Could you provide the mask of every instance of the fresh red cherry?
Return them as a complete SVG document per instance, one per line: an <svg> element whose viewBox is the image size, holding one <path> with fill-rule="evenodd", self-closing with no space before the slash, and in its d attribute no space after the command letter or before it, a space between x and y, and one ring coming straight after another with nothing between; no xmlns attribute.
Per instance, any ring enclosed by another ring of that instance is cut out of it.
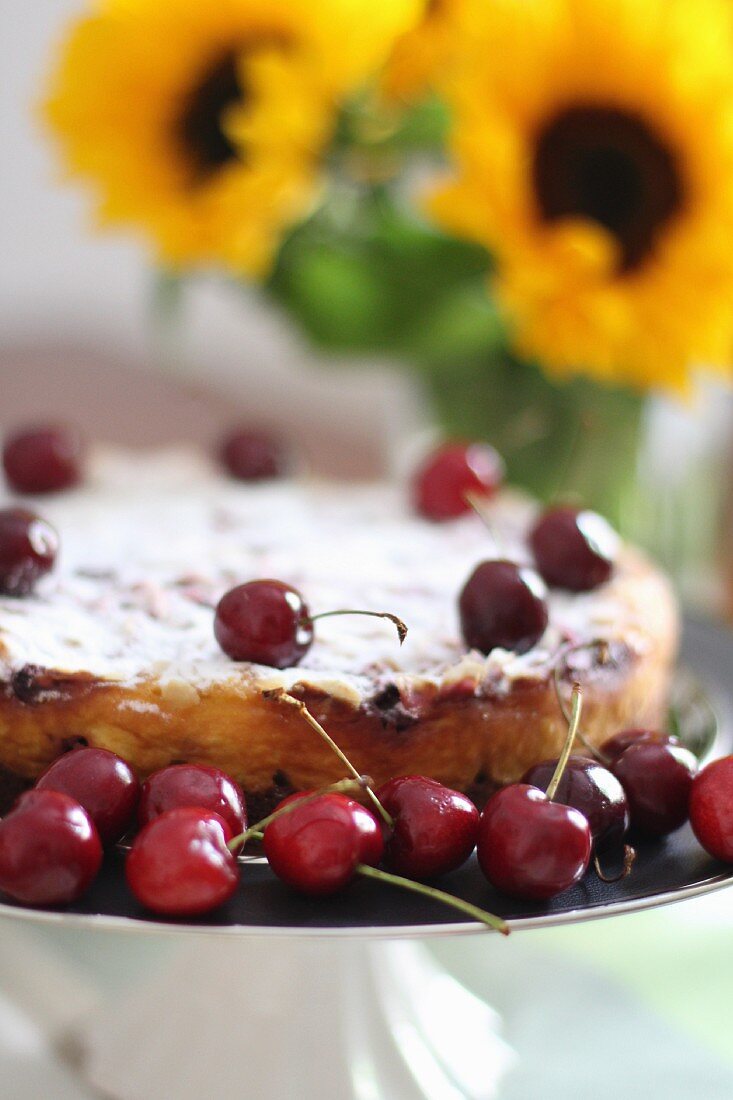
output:
<svg viewBox="0 0 733 1100"><path fill-rule="evenodd" d="M239 428L230 432L221 443L219 449L219 457L222 464L231 476L241 481L257 481L282 477L290 471L292 464L290 449L283 440L262 430L243 428Z"/></svg>
<svg viewBox="0 0 733 1100"><path fill-rule="evenodd" d="M223 772L212 766L196 764L179 764L169 766L151 775L142 785L138 810L138 822L141 828L160 815L175 808L187 806L197 806L218 814L228 825L234 837L247 829L247 816L244 795L239 785Z"/></svg>
<svg viewBox="0 0 733 1100"><path fill-rule="evenodd" d="M252 581L238 586L227 592L218 603L215 613L214 628L216 638L223 651L233 659L279 668L293 667L299 662L311 646L313 639L313 627L308 608L303 598L295 588L279 580L264 579Z"/></svg>
<svg viewBox="0 0 733 1100"><path fill-rule="evenodd" d="M196 916L217 908L231 898L237 889L239 874L236 858L226 846L232 835L224 819L202 807L185 806L167 811L149 822L136 837L126 861L126 875L129 886L139 902L156 913L173 916Z"/></svg>
<svg viewBox="0 0 733 1100"><path fill-rule="evenodd" d="M537 568L548 585L578 592L589 591L606 582L612 574L619 544L618 536L606 520L595 512L567 507L555 507L542 514L531 531L529 540Z"/></svg>
<svg viewBox="0 0 733 1100"><path fill-rule="evenodd" d="M509 785L493 795L484 809L479 825L477 846L479 863L485 875L495 887L514 897L541 900L554 897L579 881L587 869L591 853L592 837L588 821L578 810L550 800L536 787L522 783Z"/></svg>
<svg viewBox="0 0 733 1100"><path fill-rule="evenodd" d="M13 808L0 823L0 890L16 901L33 906L61 905L72 902L81 896L91 884L100 868L103 852L100 839L92 820L82 806L68 795L53 790L31 790L21 795Z"/></svg>
<svg viewBox="0 0 733 1100"><path fill-rule="evenodd" d="M533 570L505 560L489 560L478 565L464 585L459 598L459 611L463 637L466 645L485 654L498 647L522 654L532 648L544 634L548 621L545 585Z"/></svg>
<svg viewBox="0 0 733 1100"><path fill-rule="evenodd" d="M15 491L28 494L54 492L75 486L81 479L83 447L80 435L72 428L54 425L47 425L23 430L11 436L5 443L3 450L3 462L8 482Z"/></svg>
<svg viewBox="0 0 733 1100"><path fill-rule="evenodd" d="M293 808L290 812L275 819L265 828L263 841L264 851L274 873L287 884L306 894L320 896L336 893L348 884L354 876L364 848L361 830L349 800L338 793L327 793Z"/></svg>
<svg viewBox="0 0 733 1100"><path fill-rule="evenodd" d="M689 805L690 822L697 839L705 850L719 860L733 863L733 756L730 755L707 764L693 780Z"/></svg>
<svg viewBox="0 0 733 1100"><path fill-rule="evenodd" d="M594 847L598 850L616 848L620 849L630 821L628 805L624 790L617 778L605 767L588 757L570 755L553 797L556 802L576 808L587 819L590 826ZM522 782L546 791L559 761L554 759L536 765L529 769L522 778Z"/></svg>
<svg viewBox="0 0 733 1100"><path fill-rule="evenodd" d="M674 736L661 731L639 728L631 728L616 733L602 743L599 750L601 757L606 763L608 767L612 767L626 749L634 744L641 743L668 744L679 745L679 740Z"/></svg>
<svg viewBox="0 0 733 1100"><path fill-rule="evenodd" d="M431 779L420 776L405 776L392 779L376 791L377 797L393 819L394 826L386 846L386 860L389 867L397 873L416 880L428 879L442 875L462 865L475 848L479 817L478 811L469 798Z"/></svg>
<svg viewBox="0 0 733 1100"><path fill-rule="evenodd" d="M469 511L471 507L466 498L470 494L486 498L493 496L503 481L504 473L504 463L495 449L486 444L450 443L442 446L429 455L414 477L412 487L414 507L419 514L432 521L443 521L455 518Z"/></svg>
<svg viewBox="0 0 733 1100"><path fill-rule="evenodd" d="M613 765L612 769L624 788L628 800L633 828L654 836L663 836L675 830L687 820L691 788L697 769L696 757L688 750L672 744L639 741L627 748Z"/></svg>
<svg viewBox="0 0 733 1100"><path fill-rule="evenodd" d="M384 852L384 834L382 828L372 813L361 804L345 795L341 795L348 804L351 811L359 833L359 841L358 862L377 867L382 859ZM290 794L278 804L277 810L313 795L314 791L303 791Z"/></svg>
<svg viewBox="0 0 733 1100"><path fill-rule="evenodd" d="M53 568L58 550L59 543L57 534L50 524L31 511L14 507L0 510L0 595L23 596L30 593L38 580Z"/></svg>
<svg viewBox="0 0 733 1100"><path fill-rule="evenodd" d="M114 753L101 748L79 747L61 756L52 763L37 781L36 788L59 791L73 798L84 807L94 823L103 843L114 843L127 831L133 817L139 794L138 780L126 762Z"/></svg>

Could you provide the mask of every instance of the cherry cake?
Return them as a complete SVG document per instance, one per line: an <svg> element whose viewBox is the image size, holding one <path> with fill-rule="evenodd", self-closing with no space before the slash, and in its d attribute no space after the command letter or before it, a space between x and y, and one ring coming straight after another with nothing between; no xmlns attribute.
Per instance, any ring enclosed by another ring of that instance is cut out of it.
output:
<svg viewBox="0 0 733 1100"><path fill-rule="evenodd" d="M191 451L136 453L106 451L90 454L84 483L59 492L25 496L9 489L0 507L32 509L58 533L58 553L52 568L39 569L29 592L0 595L0 760L8 787L22 787L78 740L119 753L142 777L170 763L195 762L216 766L238 781L259 808L293 790L310 789L342 777L344 768L289 702L264 693L280 687L302 700L360 771L379 784L406 773L430 776L454 789L485 797L495 786L517 780L535 763L558 755L567 727L555 694L554 672L567 699L574 678L584 684L583 732L595 744L620 728L662 725L678 636L677 608L667 579L634 548L621 544L612 570L586 592L549 585L538 638L512 648L473 648L460 615L473 593L461 595L480 563L497 560L531 570L537 561L531 538L540 511L535 503L510 489L499 489L483 507L489 524L470 511L441 522L419 515L406 485L350 485L295 479L237 482ZM294 667L279 668L232 659L216 640L214 614L222 596L237 585L268 577L297 589L314 618L321 612L353 608L398 615L410 629L402 646L390 620L352 615L313 621L313 638Z"/></svg>

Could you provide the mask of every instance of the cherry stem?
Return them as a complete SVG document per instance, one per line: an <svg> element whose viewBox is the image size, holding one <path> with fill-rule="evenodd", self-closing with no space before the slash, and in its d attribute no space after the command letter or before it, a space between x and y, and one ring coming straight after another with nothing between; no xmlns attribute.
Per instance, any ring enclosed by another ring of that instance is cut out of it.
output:
<svg viewBox="0 0 733 1100"><path fill-rule="evenodd" d="M568 731L562 751L551 779L546 791L547 801L552 801L560 782L573 746L578 730L582 708L582 693L580 685L576 682L573 686L572 693L572 708Z"/></svg>
<svg viewBox="0 0 733 1100"><path fill-rule="evenodd" d="M594 858L594 868L598 877L605 883L614 883L625 879L630 873L636 857L636 852L634 848L627 844L624 847L624 858L622 870L617 874L613 876L609 876L603 872L600 865L597 853Z"/></svg>
<svg viewBox="0 0 733 1100"><path fill-rule="evenodd" d="M561 650L553 669L553 684L557 702L565 720L569 724L571 720L561 689L561 674L560 660L568 657L570 653L593 647L599 648L600 654L600 663L605 665L607 645L606 641L592 641L592 642L569 646ZM576 736L593 757L604 765L608 765L609 761L608 757L603 754L600 749L592 744L583 732L579 729Z"/></svg>
<svg viewBox="0 0 733 1100"><path fill-rule="evenodd" d="M408 632L406 624L398 617L392 613L371 611L356 609L340 609L330 611L322 612L315 615L311 615L309 621L312 623L322 618L346 615L360 615L380 618L389 620L395 625L398 635L400 645L403 644Z"/></svg>
<svg viewBox="0 0 733 1100"><path fill-rule="evenodd" d="M304 703L281 688L263 692L263 696L267 699L281 700L296 708L307 723L319 734L341 761L349 772L361 785L377 810L389 828L393 829L394 823L392 817L380 801L369 783L364 783L362 777L340 748L323 727L313 716Z"/></svg>
<svg viewBox="0 0 733 1100"><path fill-rule="evenodd" d="M499 554L507 556L504 544L497 531L496 526L485 505L486 503L485 499L478 494L470 492L465 492L463 498L465 501L473 510L487 529L495 544Z"/></svg>
<svg viewBox="0 0 733 1100"><path fill-rule="evenodd" d="M368 789L368 780L362 777L358 779L345 779L318 789L284 806L279 807L271 813L228 842L227 847L233 852L242 847L251 839L260 839L265 828L273 821L302 805L328 793L354 792Z"/></svg>
<svg viewBox="0 0 733 1100"><path fill-rule="evenodd" d="M392 874L366 864L358 864L356 870L357 874L409 890L450 906L474 918L493 930L497 931L504 935L509 935L510 929L506 922L501 918L450 894L422 883L400 876Z"/></svg>

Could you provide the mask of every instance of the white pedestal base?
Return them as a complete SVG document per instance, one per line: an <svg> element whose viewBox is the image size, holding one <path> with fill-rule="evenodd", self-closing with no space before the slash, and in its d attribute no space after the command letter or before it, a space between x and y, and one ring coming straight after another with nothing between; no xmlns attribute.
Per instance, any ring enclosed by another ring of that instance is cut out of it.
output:
<svg viewBox="0 0 733 1100"><path fill-rule="evenodd" d="M473 1100L494 1100L502 1076L513 1063L513 1053L499 1036L499 1020L495 1012L444 971L420 944L409 942L377 942L276 938L192 939L163 974L94 1014L75 1034L85 1078L105 1095L120 1100L196 1100L213 1096L251 1100Z"/></svg>

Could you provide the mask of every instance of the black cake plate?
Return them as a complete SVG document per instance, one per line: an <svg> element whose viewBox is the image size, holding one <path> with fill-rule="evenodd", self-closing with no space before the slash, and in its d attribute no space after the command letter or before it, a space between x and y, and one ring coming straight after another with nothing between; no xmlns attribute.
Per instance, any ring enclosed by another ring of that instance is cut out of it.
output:
<svg viewBox="0 0 733 1100"><path fill-rule="evenodd" d="M373 881L358 881L341 895L327 899L309 899L294 893L276 879L263 860L245 863L237 895L225 906L203 919L181 921L161 920L140 907L125 885L122 856L112 853L91 890L76 904L62 910L38 910L0 902L0 916L72 927L124 931L287 936L404 937L484 932L483 926L434 901ZM698 845L688 825L662 841L639 842L633 873L618 883L603 883L591 869L579 885L546 904L511 900L492 889L483 877L473 857L464 867L441 880L439 887L506 918L512 931L588 920L644 909L699 895L724 887L733 881L733 867L712 859ZM695 620L686 621L682 651L682 664L692 671L718 715L718 733L711 755L720 755L733 750L733 633L722 627Z"/></svg>

